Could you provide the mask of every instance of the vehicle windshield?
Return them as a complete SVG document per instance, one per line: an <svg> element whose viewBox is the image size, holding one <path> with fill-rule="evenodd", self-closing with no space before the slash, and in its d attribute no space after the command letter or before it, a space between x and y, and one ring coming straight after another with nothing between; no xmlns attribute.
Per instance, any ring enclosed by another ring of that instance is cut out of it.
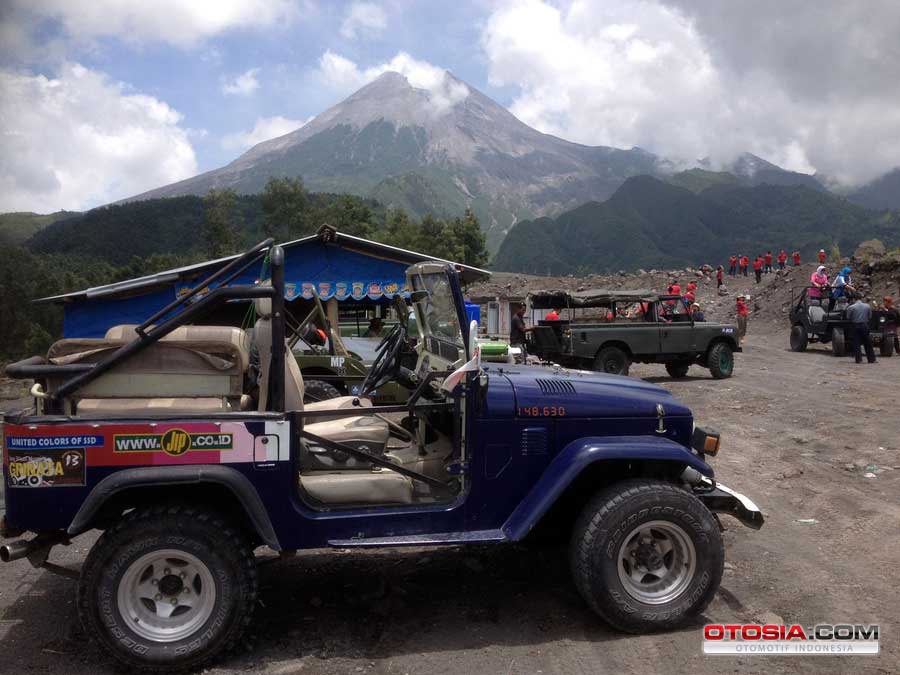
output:
<svg viewBox="0 0 900 675"><path fill-rule="evenodd" d="M456 347L464 347L457 312L448 277L443 273L414 274L411 278L413 292L427 291L415 303L422 332L425 336L434 338L442 343L451 343ZM426 347L429 352L444 355L445 350L426 339Z"/></svg>

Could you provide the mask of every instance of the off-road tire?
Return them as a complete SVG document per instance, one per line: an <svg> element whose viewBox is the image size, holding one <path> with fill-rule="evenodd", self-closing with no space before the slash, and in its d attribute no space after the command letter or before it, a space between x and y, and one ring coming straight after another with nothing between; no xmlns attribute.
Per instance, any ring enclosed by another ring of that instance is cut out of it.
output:
<svg viewBox="0 0 900 675"><path fill-rule="evenodd" d="M675 379L681 379L687 376L691 363L689 362L673 362L671 363L666 363L665 368L670 376Z"/></svg>
<svg viewBox="0 0 900 675"><path fill-rule="evenodd" d="M631 479L613 485L598 493L584 508L575 525L570 546L571 571L577 588L590 607L614 628L631 633L643 633L677 628L688 623L705 609L718 589L724 569L724 547L715 517L695 496L669 483L640 479ZM664 604L647 604L636 600L623 585L619 575L620 549L627 537L640 525L653 521L672 522L689 537L696 555L696 566L688 584L680 594Z"/></svg>
<svg viewBox="0 0 900 675"><path fill-rule="evenodd" d="M77 609L84 631L107 652L128 669L162 673L200 669L241 643L244 632L250 622L258 591L258 576L251 546L240 530L222 516L204 508L183 504L169 503L135 509L106 531L94 545L83 566L77 592ZM202 625L181 640L169 642L149 640L135 632L120 612L117 596L120 583L131 565L146 554L162 549L182 551L200 560L213 575L216 592L211 615Z"/></svg>
<svg viewBox="0 0 900 675"><path fill-rule="evenodd" d="M321 380L311 379L309 380L304 380L304 403L313 403L318 401L322 401L342 396L340 390L336 387L328 382Z"/></svg>
<svg viewBox="0 0 900 675"><path fill-rule="evenodd" d="M594 363L594 371L611 374L627 376L631 363L630 358L626 352L620 348L615 346L609 346L601 349L596 356Z"/></svg>
<svg viewBox="0 0 900 675"><path fill-rule="evenodd" d="M882 341L880 347L880 354L882 357L889 358L893 356L894 352L894 340L892 336L887 336L882 338Z"/></svg>
<svg viewBox="0 0 900 675"><path fill-rule="evenodd" d="M707 361L710 372L715 379L726 379L732 376L734 368L734 359L732 347L724 342L718 342L711 347L707 356Z"/></svg>
<svg viewBox="0 0 900 675"><path fill-rule="evenodd" d="M807 332L803 325L797 324L792 327L790 338L790 347L793 352L802 352L806 350L808 345L808 337Z"/></svg>
<svg viewBox="0 0 900 675"><path fill-rule="evenodd" d="M842 357L847 356L845 334L843 328L836 327L832 329L831 347L833 356L838 357Z"/></svg>

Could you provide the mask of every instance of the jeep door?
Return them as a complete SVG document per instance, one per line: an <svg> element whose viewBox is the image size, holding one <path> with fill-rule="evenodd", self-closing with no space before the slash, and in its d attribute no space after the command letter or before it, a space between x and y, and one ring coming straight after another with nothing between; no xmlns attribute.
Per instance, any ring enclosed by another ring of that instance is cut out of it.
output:
<svg viewBox="0 0 900 675"><path fill-rule="evenodd" d="M659 350L660 354L674 354L695 352L697 350L694 324L681 302L675 301L674 305L658 308L659 326L659 337L660 343Z"/></svg>

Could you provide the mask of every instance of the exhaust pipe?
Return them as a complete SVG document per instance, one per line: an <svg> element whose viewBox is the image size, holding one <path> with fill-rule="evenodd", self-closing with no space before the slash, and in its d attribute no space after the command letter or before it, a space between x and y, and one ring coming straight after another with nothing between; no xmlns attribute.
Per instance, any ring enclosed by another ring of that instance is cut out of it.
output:
<svg viewBox="0 0 900 675"><path fill-rule="evenodd" d="M52 534L42 534L30 540L18 540L2 546L0 546L0 560L5 563L21 559L26 557L31 558L37 554L39 555L49 551L51 547L67 540L65 533L54 533ZM42 558L46 559L45 554Z"/></svg>

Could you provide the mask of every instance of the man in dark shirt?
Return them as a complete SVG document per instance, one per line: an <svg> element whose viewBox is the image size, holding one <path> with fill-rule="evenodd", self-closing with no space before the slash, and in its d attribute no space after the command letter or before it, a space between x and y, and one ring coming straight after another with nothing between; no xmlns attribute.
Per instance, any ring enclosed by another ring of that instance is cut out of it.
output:
<svg viewBox="0 0 900 675"><path fill-rule="evenodd" d="M867 359L870 364L876 362L874 350L871 339L869 326L872 315L872 310L869 304L858 295L856 301L847 308L846 313L847 320L851 321L853 325L852 332L854 356L857 364L862 362L861 348L865 347Z"/></svg>
<svg viewBox="0 0 900 675"><path fill-rule="evenodd" d="M523 361L526 359L526 333L533 329L526 327L524 317L526 309L523 303L517 309L511 320L510 335L510 344L511 346L520 348Z"/></svg>

